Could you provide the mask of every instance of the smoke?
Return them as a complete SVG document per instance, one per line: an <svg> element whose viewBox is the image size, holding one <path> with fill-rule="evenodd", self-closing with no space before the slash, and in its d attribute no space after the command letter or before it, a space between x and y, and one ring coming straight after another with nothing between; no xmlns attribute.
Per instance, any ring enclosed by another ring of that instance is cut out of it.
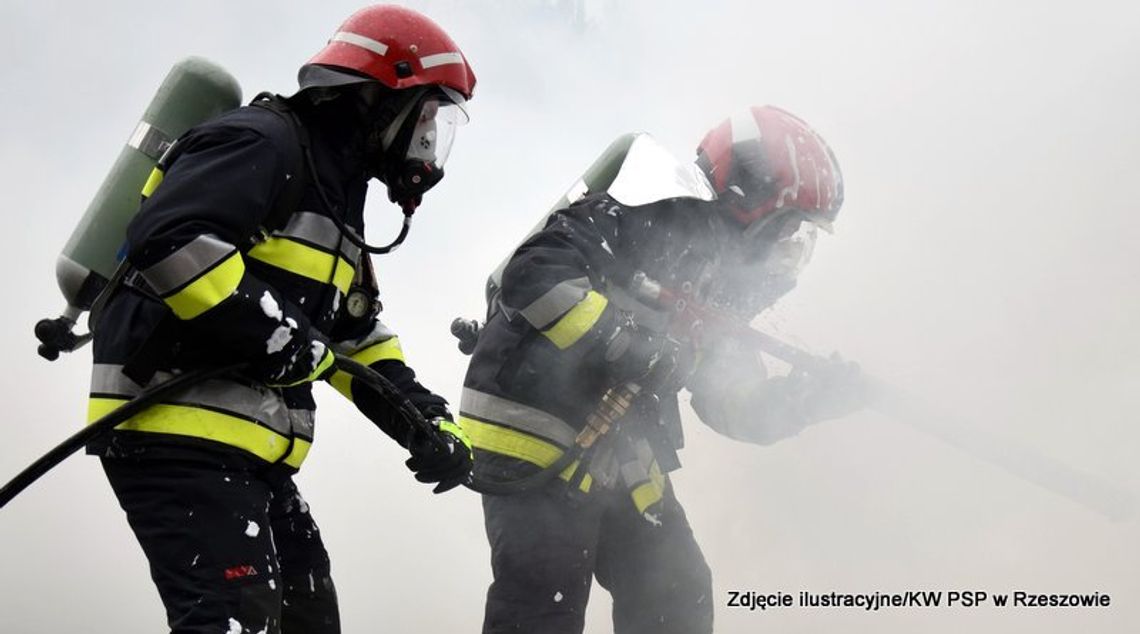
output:
<svg viewBox="0 0 1140 634"><path fill-rule="evenodd" d="M434 0L410 4L437 19L463 48L479 77L469 125L459 130L444 182L427 196L406 246L377 262L387 319L424 382L457 402L465 364L446 331L453 316L482 316L484 278L590 162L620 133L646 129L679 157L690 157L702 134L728 113L750 104L776 103L809 121L836 151L848 191L834 235L822 235L798 287L755 325L821 353L836 351L943 412L1132 490L1140 490L1135 454L1140 365L1135 252L1140 226L1131 184L1140 137L1138 7L1106 1L1032 6L1017 2L466 2ZM713 572L718 632L856 630L901 631L1122 632L1140 616L1130 599L1140 588L1136 520L1117 524L873 411L820 425L766 448L717 437L683 405L688 443L673 482ZM9 205L2 222L7 294L4 337L8 441L0 452L0 471L6 479L79 426L84 417L88 351L49 365L34 355L31 325L63 306L51 278L55 257L167 69L185 54L205 55L230 68L251 96L261 89L290 93L295 71L358 5L211 1L190 4L17 2L0 7L6 68L0 87L0 163ZM435 498L409 476L400 451L329 389L320 394L318 440L298 482L330 549L346 630L477 631L490 572L478 498L462 491ZM0 629L9 632L154 631L164 620L143 559L94 460L76 456L6 507L0 526ZM1109 592L1113 606L1099 609L897 608L880 610L789 608L753 612L725 607L728 590L840 592L958 591ZM377 189L368 209L373 242L395 233L400 217ZM596 587L586 630L610 631L607 596Z"/></svg>

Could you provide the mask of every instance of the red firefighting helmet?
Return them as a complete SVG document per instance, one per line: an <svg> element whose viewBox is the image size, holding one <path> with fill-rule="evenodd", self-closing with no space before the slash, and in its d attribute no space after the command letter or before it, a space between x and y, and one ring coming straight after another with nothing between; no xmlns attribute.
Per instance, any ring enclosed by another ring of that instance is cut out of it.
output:
<svg viewBox="0 0 1140 634"><path fill-rule="evenodd" d="M341 85L374 79L392 89L402 89L420 86L439 86L466 99L471 98L476 81L473 71L459 48L443 29L429 18L408 8L391 5L375 5L358 11L346 20L327 43L301 70L301 87Z"/></svg>
<svg viewBox="0 0 1140 634"><path fill-rule="evenodd" d="M842 176L833 153L821 137L798 117L773 106L755 106L746 111L723 121L707 133L697 149L697 165L703 170L719 199L726 201L733 216L753 234L772 219L795 211L827 231L836 217L843 200Z"/></svg>
<svg viewBox="0 0 1140 634"><path fill-rule="evenodd" d="M467 122L466 103L472 96L476 79L465 57L447 33L432 20L414 10L392 5L375 5L358 11L346 20L322 49L300 69L299 78L301 90L320 87L337 87L375 81L401 94L403 99L391 101L399 107L383 124L379 134L381 147L374 165L375 175L388 186L390 199L400 204L408 214L419 204L423 194L442 178L444 165L455 135L455 128Z"/></svg>

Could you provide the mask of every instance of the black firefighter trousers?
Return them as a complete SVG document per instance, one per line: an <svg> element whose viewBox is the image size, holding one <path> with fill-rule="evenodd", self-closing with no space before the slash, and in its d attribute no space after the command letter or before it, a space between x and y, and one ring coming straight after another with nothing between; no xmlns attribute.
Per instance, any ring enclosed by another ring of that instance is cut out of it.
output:
<svg viewBox="0 0 1140 634"><path fill-rule="evenodd" d="M492 552L493 581L488 591L483 634L517 633L530 634L581 634L593 576L612 595L614 634L707 634L712 632L713 602L710 572L681 507L668 485L659 514L647 517L639 514L625 491L595 491L578 500L568 499L564 482L557 480L538 492L508 496L483 496L486 529Z"/></svg>
<svg viewBox="0 0 1140 634"><path fill-rule="evenodd" d="M330 575L329 560L317 527L290 476L266 477L258 472L227 470L205 462L123 458L103 458L104 470L150 565L151 575L165 606L172 634L238 633L263 634L337 634L340 630L335 590Z"/></svg>

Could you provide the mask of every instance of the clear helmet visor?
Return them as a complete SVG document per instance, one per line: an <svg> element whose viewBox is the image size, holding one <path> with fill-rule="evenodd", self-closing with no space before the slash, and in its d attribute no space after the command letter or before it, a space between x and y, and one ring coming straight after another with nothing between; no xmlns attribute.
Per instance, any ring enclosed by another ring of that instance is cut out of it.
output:
<svg viewBox="0 0 1140 634"><path fill-rule="evenodd" d="M406 155L406 160L421 161L442 169L448 157L455 137L456 129L467 122L468 118L463 97L453 90L440 86L442 94L429 96L422 101Z"/></svg>
<svg viewBox="0 0 1140 634"><path fill-rule="evenodd" d="M813 222L802 220L796 222L785 222L779 233L767 252L763 265L768 275L796 279L810 261L818 235L817 227Z"/></svg>
<svg viewBox="0 0 1140 634"><path fill-rule="evenodd" d="M799 275L810 261L818 234L816 225L803 218L790 217L778 227L770 226L770 230L752 232L743 236L736 248L725 253L709 290L708 300L746 319L750 319L774 303L795 286Z"/></svg>

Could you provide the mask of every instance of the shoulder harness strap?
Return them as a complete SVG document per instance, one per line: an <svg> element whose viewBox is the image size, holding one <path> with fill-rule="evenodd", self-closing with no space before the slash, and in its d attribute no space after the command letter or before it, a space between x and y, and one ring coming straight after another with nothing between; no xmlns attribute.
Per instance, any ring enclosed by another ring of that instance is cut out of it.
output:
<svg viewBox="0 0 1140 634"><path fill-rule="evenodd" d="M296 141L288 157L290 165L287 175L288 179L273 208L263 223L263 229L267 232L283 227L289 219L299 208L309 177L304 158L310 143L308 132L298 119L296 114L290 107L284 97L268 92L261 92L251 101L250 106L260 107L273 112L284 119L293 133Z"/></svg>

